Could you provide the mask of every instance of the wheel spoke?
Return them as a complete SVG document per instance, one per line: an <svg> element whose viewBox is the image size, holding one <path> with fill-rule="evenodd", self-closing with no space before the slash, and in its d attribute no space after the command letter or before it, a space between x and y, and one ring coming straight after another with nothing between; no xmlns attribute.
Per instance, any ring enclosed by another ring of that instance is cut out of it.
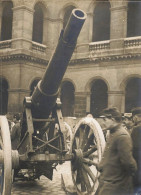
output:
<svg viewBox="0 0 141 195"><path fill-rule="evenodd" d="M86 157L87 157L97 150L97 146L95 144L91 149L86 152L84 152L83 156Z"/></svg>
<svg viewBox="0 0 141 195"><path fill-rule="evenodd" d="M79 137L75 137L76 147L77 150L79 147Z"/></svg>
<svg viewBox="0 0 141 195"><path fill-rule="evenodd" d="M84 146L85 146L87 142L90 129L88 125L85 125L84 131L83 140L81 146L82 152L84 148Z"/></svg>
<svg viewBox="0 0 141 195"><path fill-rule="evenodd" d="M1 135L0 137L0 150L1 148L3 151L4 146L3 148L3 143Z"/></svg>
<svg viewBox="0 0 141 195"><path fill-rule="evenodd" d="M82 179L84 179L84 182L86 186L88 192L92 191L91 190L91 185L86 171L83 169L82 172Z"/></svg>
<svg viewBox="0 0 141 195"><path fill-rule="evenodd" d="M81 179L81 191L84 192L86 191L86 188L85 183L83 179L82 170L80 171Z"/></svg>
<svg viewBox="0 0 141 195"><path fill-rule="evenodd" d="M92 165L96 166L98 164L93 161L89 159L84 158L82 161L84 162L82 163L85 163L91 166Z"/></svg>
<svg viewBox="0 0 141 195"><path fill-rule="evenodd" d="M79 148L83 148L82 147L84 140L84 133L85 135L84 129L80 128L79 133Z"/></svg>
<svg viewBox="0 0 141 195"><path fill-rule="evenodd" d="M76 183L79 184L81 183L81 174L80 176L81 172L80 174L80 169L77 169L76 179Z"/></svg>
<svg viewBox="0 0 141 195"><path fill-rule="evenodd" d="M86 144L83 149L84 152L88 150L91 144L93 143L94 135L91 133L88 139Z"/></svg>
<svg viewBox="0 0 141 195"><path fill-rule="evenodd" d="M90 166L88 166L84 164L83 165L84 170L88 173L88 174L92 180L94 182L95 182L96 178L93 173L89 167Z"/></svg>

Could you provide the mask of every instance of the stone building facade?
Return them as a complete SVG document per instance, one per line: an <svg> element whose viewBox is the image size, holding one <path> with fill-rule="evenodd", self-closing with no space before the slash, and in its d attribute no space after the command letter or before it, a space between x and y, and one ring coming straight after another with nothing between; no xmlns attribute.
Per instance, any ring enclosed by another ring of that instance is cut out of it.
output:
<svg viewBox="0 0 141 195"><path fill-rule="evenodd" d="M131 109L136 106L141 106L141 28L141 1L111 0L105 0L101 1L97 0L8 0L10 1L0 0L0 87L0 104L2 114L17 112L21 112L23 100L25 96L30 96L37 83L42 77L51 56L57 44L61 29L64 28L71 12L75 7L84 10L87 14L87 18L79 37L77 43L75 50L63 79L60 89L60 96L62 103L62 111L64 116L74 116L78 117L85 116L87 112L97 116L103 108L112 105L117 106L121 112L131 112Z"/></svg>

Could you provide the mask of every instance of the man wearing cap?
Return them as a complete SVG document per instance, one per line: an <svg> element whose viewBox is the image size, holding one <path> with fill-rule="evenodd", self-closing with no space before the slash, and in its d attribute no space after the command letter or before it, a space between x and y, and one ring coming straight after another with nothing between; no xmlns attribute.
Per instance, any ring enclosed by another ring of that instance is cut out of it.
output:
<svg viewBox="0 0 141 195"><path fill-rule="evenodd" d="M11 137L12 149L15 150L16 150L20 142L21 133L20 122L20 114L15 114L13 117L13 121L15 124L11 130Z"/></svg>
<svg viewBox="0 0 141 195"><path fill-rule="evenodd" d="M108 108L104 109L101 116L105 122L104 125L105 130L109 130L110 131L110 135L108 137L107 142L103 156L101 161L99 165L97 165L97 168L101 173L99 180L99 187L97 193L99 195L131 195L133 191L132 182L132 177L134 174L137 168L136 163L132 155L132 143L131 138L129 134L125 129L122 124L122 118L121 114L118 110L117 108L113 107L112 108Z"/></svg>
<svg viewBox="0 0 141 195"><path fill-rule="evenodd" d="M132 118L134 123L134 127L131 134L131 137L133 141L133 155L137 163L137 168L138 168L136 173L134 177L133 184L134 182L134 188L135 192L139 192L137 191L141 190L141 107L137 107L133 109L132 110Z"/></svg>

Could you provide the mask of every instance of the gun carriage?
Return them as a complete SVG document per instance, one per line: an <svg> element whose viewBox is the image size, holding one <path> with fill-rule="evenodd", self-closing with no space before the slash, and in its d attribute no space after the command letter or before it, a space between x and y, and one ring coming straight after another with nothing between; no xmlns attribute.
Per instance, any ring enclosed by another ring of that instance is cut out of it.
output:
<svg viewBox="0 0 141 195"><path fill-rule="evenodd" d="M101 158L104 147L104 137L100 126L95 119L88 117L82 119L76 126L74 135L71 141L71 148L68 150L67 143L67 134L61 111L61 103L57 97L58 95L58 90L76 45L77 38L86 18L86 14L81 9L74 9L67 24L65 29L61 31L60 37L55 51L49 63L42 79L38 84L31 97L25 97L23 115L21 122L21 141L17 149L18 150L11 150L11 142L8 123L5 116L0 116L0 166L1 170L0 175L1 176L0 189L2 195L11 195L12 177L12 169L14 169L17 177L19 176L20 170L25 169L32 170L32 179L38 179L42 175L46 176L47 178L52 179L54 167L59 163L62 163L66 161L71 161L72 178L77 190L78 194L87 195L93 194L96 187L98 185L97 180L98 173L96 170L95 165Z"/></svg>

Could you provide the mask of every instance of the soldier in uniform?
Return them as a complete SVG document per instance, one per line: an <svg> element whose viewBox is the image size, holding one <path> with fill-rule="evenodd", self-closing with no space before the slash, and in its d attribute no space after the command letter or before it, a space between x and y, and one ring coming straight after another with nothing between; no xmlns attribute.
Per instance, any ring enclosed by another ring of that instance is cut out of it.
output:
<svg viewBox="0 0 141 195"><path fill-rule="evenodd" d="M118 110L117 108L113 107L112 108L108 108L103 110L101 118L103 118L103 119L105 123L105 131L107 128L110 132L110 134L107 140L106 148L105 149L101 162L97 165L97 169L101 172L99 180L99 186L98 190L96 194L101 195L129 195L133 194L133 188L132 177L134 174L137 168L136 163L132 155L132 141L130 136L126 129L123 127L122 122L122 118L121 114Z"/></svg>
<svg viewBox="0 0 141 195"><path fill-rule="evenodd" d="M137 107L133 109L132 110L132 117L134 124L133 130L132 131L131 136L133 143L133 155L137 163L137 168L138 168L133 181L134 185L134 188L135 192L139 193L139 190L141 194L141 107Z"/></svg>

